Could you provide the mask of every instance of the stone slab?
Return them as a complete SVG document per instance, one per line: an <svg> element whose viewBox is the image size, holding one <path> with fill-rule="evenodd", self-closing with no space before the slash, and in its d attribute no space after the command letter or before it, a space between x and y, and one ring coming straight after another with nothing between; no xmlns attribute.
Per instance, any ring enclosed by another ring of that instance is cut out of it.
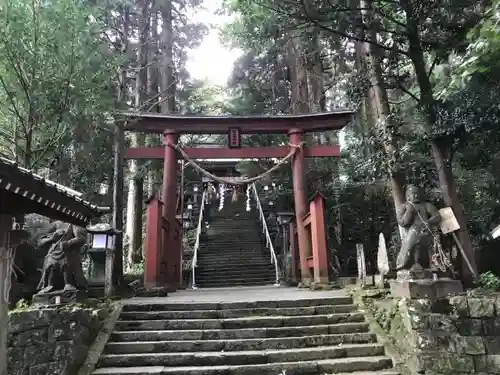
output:
<svg viewBox="0 0 500 375"><path fill-rule="evenodd" d="M46 306L61 305L80 302L84 301L88 296L88 292L79 290L77 291L66 292L60 291L56 291L48 293L41 294L37 294L33 295L33 305L38 306ZM61 297L59 303L57 303L57 297Z"/></svg>
<svg viewBox="0 0 500 375"><path fill-rule="evenodd" d="M388 369L392 364L391 359L384 356L373 356L375 357L357 358L341 358L325 360L260 364L248 365L236 365L214 366L207 367L203 366L164 367L160 366L131 367L127 368L121 367L115 367L101 368L96 370L92 375L120 374L135 375L162 374L209 375L273 375L286 373L288 375L297 375L325 373L340 373L345 372L355 374L359 371L382 371Z"/></svg>
<svg viewBox="0 0 500 375"><path fill-rule="evenodd" d="M442 298L457 295L463 292L463 286L459 280L446 279L432 280L398 280L390 281L391 296L398 298L423 299L427 298L431 299L436 298Z"/></svg>

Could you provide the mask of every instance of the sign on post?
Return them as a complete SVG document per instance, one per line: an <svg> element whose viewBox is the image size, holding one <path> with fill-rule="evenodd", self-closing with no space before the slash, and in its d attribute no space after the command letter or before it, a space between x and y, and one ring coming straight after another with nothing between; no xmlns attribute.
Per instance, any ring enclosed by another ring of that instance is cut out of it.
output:
<svg viewBox="0 0 500 375"><path fill-rule="evenodd" d="M447 207L442 209L441 210L440 208L439 213L441 217L440 227L443 234L447 234L456 231L460 229L460 226L455 216L451 207Z"/></svg>
<svg viewBox="0 0 500 375"><path fill-rule="evenodd" d="M462 257L474 278L476 277L476 273L466 253L455 232L461 228L457 220L451 207L446 207L438 211L441 217L440 227L443 234L451 233L457 246L461 253Z"/></svg>

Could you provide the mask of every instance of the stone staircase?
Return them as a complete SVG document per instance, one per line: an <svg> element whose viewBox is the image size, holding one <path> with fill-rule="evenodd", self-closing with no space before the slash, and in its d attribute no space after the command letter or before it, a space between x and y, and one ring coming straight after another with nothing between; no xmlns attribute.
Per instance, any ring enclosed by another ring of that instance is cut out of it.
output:
<svg viewBox="0 0 500 375"><path fill-rule="evenodd" d="M100 358L93 375L120 374L135 375L165 374L188 375L277 375L308 374L399 375L392 368L392 362L384 353L384 347L377 343L376 336L370 333L363 314L355 311L350 297L323 298L270 301L244 302L163 303L159 304L139 303L125 305L120 317Z"/></svg>
<svg viewBox="0 0 500 375"><path fill-rule="evenodd" d="M256 286L261 285L270 285L276 283L274 267L271 263L270 251L266 248L263 236L257 218L255 210L246 212L244 198L232 203L227 200L223 210L219 211L214 203L210 226L200 240L200 246L196 271L196 283L198 287Z"/></svg>

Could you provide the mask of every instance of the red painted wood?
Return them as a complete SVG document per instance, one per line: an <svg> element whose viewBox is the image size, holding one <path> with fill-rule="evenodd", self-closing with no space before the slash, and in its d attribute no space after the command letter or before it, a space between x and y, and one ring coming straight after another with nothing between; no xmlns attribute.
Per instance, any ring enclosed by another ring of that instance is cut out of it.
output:
<svg viewBox="0 0 500 375"><path fill-rule="evenodd" d="M316 193L310 203L310 214L311 224L310 226L313 256L314 278L315 283L326 284L329 282L328 275L328 264L327 243L325 226L324 203L323 195Z"/></svg>
<svg viewBox="0 0 500 375"><path fill-rule="evenodd" d="M240 128L243 134L265 133L286 134L292 128L296 128L303 132L309 132L333 130L340 130L351 120L354 113L350 111L341 111L343 112L297 115L275 116L224 117L220 116L188 116L151 114L138 114L130 113L124 114L123 124L125 130L154 133L162 133L166 130L173 130L185 134L228 134L229 129L235 127Z"/></svg>
<svg viewBox="0 0 500 375"><path fill-rule="evenodd" d="M153 196L149 201L147 205L146 222L145 256L144 279L144 284L146 288L161 286L162 282L160 266L161 260L161 245L162 227L160 218L161 216L162 205L157 196Z"/></svg>
<svg viewBox="0 0 500 375"><path fill-rule="evenodd" d="M289 224L289 237L290 249L292 257L292 268L291 272L292 276L292 280L295 282L298 281L298 269L297 265L299 258L298 243L297 241L296 228L295 224L292 220Z"/></svg>
<svg viewBox="0 0 500 375"><path fill-rule="evenodd" d="M311 225L311 216L310 212L306 214L303 218L303 222L306 227Z"/></svg>
<svg viewBox="0 0 500 375"><path fill-rule="evenodd" d="M162 201L165 203L163 213L169 223L175 218L177 194L177 162L176 151L172 147L164 146L164 159L163 190ZM176 134L171 132L166 132L164 135L164 144L176 144Z"/></svg>
<svg viewBox="0 0 500 375"><path fill-rule="evenodd" d="M258 147L233 149L224 147L212 148L185 148L184 150L190 158L197 159L228 159L239 158L243 159L264 158L282 158L289 154L290 148L286 146L276 146L274 147ZM153 147L151 148L128 148L125 152L125 159L164 159L165 155L165 147ZM339 145L329 145L327 146L314 146L304 148L304 157L340 157L340 149Z"/></svg>
<svg viewBox="0 0 500 375"><path fill-rule="evenodd" d="M310 247L310 237L308 234L302 219L307 212L306 196L307 196L304 177L305 176L304 163L304 150L300 149L293 158L292 163L293 188L294 192L295 207L298 241L299 245L301 277L303 285L309 285L312 280L309 268L307 264L307 258ZM292 145L300 145L302 141L302 133L297 130L289 132L289 140Z"/></svg>

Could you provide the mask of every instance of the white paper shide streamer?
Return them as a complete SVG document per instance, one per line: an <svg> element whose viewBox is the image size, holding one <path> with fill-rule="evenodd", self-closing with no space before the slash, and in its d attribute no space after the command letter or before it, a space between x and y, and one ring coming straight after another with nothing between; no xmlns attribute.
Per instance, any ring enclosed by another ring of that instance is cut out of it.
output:
<svg viewBox="0 0 500 375"><path fill-rule="evenodd" d="M246 190L246 199L247 197L246 204L246 210L247 212L251 211L251 205L250 196L251 186L249 183Z"/></svg>
<svg viewBox="0 0 500 375"><path fill-rule="evenodd" d="M223 209L224 205L225 193L226 189L225 184L219 184L219 194L220 198L219 207L219 211L221 211Z"/></svg>

